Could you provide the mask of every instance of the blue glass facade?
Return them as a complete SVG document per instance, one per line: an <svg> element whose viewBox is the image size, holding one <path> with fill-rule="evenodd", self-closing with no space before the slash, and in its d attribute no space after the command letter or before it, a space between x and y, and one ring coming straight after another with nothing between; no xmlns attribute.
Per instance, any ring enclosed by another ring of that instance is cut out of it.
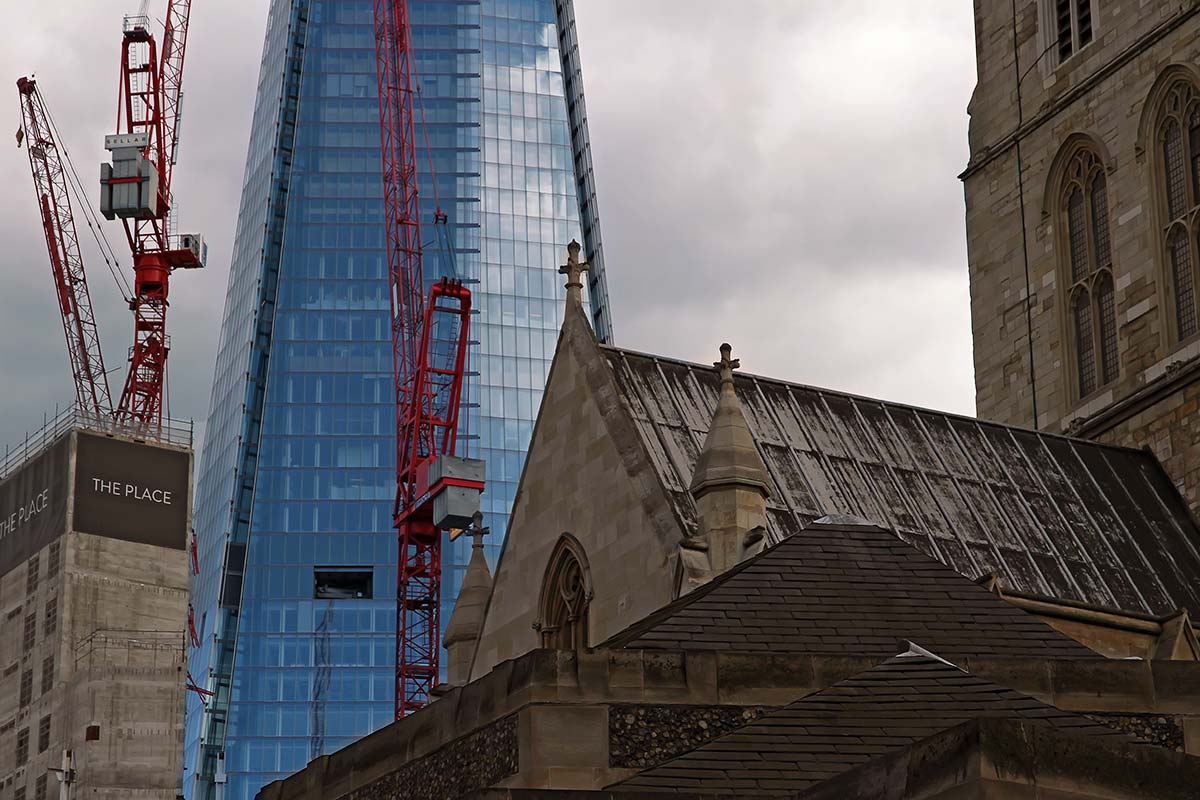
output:
<svg viewBox="0 0 1200 800"><path fill-rule="evenodd" d="M381 190L372 0L272 0L268 24L194 513L200 566L192 596L200 644L189 653L190 677L213 696L188 693L184 785L188 798L250 800L261 786L391 721L393 704L396 544L389 513L394 491L394 420ZM598 334L609 335L594 193L579 84L570 2L549 0L410 0L414 42L438 198L450 218L457 272L473 284L476 310L466 417L468 454L488 461L484 511L493 530L504 531L561 321L560 263L566 242L579 237L597 266L589 282ZM448 619L469 555L464 543L446 544L442 620ZM351 571L370 578L363 597L331 599L316 582ZM422 197L433 196L430 174L421 174ZM439 269L427 258L426 273L432 281Z"/></svg>

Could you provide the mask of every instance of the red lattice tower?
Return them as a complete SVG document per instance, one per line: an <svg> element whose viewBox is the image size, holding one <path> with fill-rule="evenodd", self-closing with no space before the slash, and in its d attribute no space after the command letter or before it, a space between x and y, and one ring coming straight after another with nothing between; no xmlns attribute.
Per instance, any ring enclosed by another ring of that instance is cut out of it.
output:
<svg viewBox="0 0 1200 800"><path fill-rule="evenodd" d="M443 278L433 286L425 302L417 163L415 81L409 9L405 0L374 0L388 275L390 291L397 420L397 491L393 514L399 540L397 603L395 713L397 720L423 706L439 675L439 608L441 581L441 532L435 519L433 497L450 485L482 491L482 481L455 479L440 469L440 457L455 454L467 351L471 295L460 281ZM439 210L434 221L444 225L447 219Z"/></svg>
<svg viewBox="0 0 1200 800"><path fill-rule="evenodd" d="M81 411L103 418L111 415L112 403L73 213L66 156L55 139L53 125L35 80L23 77L17 81L22 118L22 136L28 155L61 316L75 383L77 403Z"/></svg>
<svg viewBox="0 0 1200 800"><path fill-rule="evenodd" d="M121 217L132 256L135 281L130 305L135 323L127 377L115 414L118 421L153 429L161 426L169 340L166 331L169 279L174 269L203 267L203 245L198 236L182 243L174 241L169 229L172 200L172 179L178 141L183 73L191 0L169 0L160 56L147 16L126 17L122 38L117 133L105 143L109 150L136 151L139 159L129 175L115 169L101 179L106 193L101 209L107 218ZM113 193L124 189L138 199L123 204L112 200Z"/></svg>

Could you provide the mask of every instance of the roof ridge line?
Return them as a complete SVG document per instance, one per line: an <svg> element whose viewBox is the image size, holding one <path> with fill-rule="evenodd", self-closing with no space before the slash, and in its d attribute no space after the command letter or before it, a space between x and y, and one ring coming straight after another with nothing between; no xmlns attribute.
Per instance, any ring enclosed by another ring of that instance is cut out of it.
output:
<svg viewBox="0 0 1200 800"><path fill-rule="evenodd" d="M739 377L823 394L832 395L894 408L903 409L917 413L927 413L981 425L1013 431L1020 431L1075 443L1081 443L1103 449L1136 454L1145 456L1147 452L1144 448L1131 447L1070 436L1065 434L974 417L969 415L854 393L848 391L798 382L741 370ZM626 356L641 357L704 371L711 371L710 367L680 358L661 355L605 343L597 343L601 351L609 351Z"/></svg>

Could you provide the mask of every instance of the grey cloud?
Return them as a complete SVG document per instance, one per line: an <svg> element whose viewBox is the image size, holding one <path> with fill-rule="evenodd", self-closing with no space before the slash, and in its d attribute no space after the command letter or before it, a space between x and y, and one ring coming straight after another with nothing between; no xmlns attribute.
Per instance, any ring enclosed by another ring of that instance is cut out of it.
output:
<svg viewBox="0 0 1200 800"><path fill-rule="evenodd" d="M750 0L576 0L613 309L619 344L707 362L723 337L733 341L748 371L967 412L973 408L961 190L955 176L966 160L966 104L975 78L970 4ZM177 177L182 229L203 231L210 244L208 271L176 275L172 285L171 413L205 419L265 24L266 1L208 0L196 4L188 57L182 158ZM73 394L24 153L4 146L0 152L0 283L0 382L4 395L0 442L12 442ZM25 24L0 34L0 77L37 71L85 183L91 188L115 112L120 15L132 6L128 2L74 0L30 6ZM122 367L131 332L129 316L92 247L85 249L109 367ZM16 90L0 88L0 137L17 128ZM110 224L108 235L123 256L120 228Z"/></svg>
<svg viewBox="0 0 1200 800"><path fill-rule="evenodd" d="M955 178L967 157L965 108L974 80L971 9L943 3L739 3L699 0L678 15L679 4L607 0L603 3L576 2L615 324L621 344L707 361L721 339L740 335L743 364L760 372L967 412L973 407L961 186Z"/></svg>

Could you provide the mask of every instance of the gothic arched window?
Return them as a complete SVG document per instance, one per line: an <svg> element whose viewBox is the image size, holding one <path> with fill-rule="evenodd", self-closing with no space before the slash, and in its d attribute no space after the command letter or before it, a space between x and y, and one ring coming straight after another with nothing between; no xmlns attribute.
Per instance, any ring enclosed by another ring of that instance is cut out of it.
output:
<svg viewBox="0 0 1200 800"><path fill-rule="evenodd" d="M592 595L589 570L586 557L578 541L565 533L556 546L549 560L542 584L538 618L535 627L541 633L541 645L546 648L576 650L588 647L589 607Z"/></svg>
<svg viewBox="0 0 1200 800"><path fill-rule="evenodd" d="M1161 163L1158 172L1159 193L1164 214L1162 232L1165 261L1165 293L1171 321L1170 327L1177 342L1200 335L1200 314L1197 307L1197 267L1200 238L1200 97L1190 80L1181 80L1171 86L1162 102L1157 129L1157 156Z"/></svg>
<svg viewBox="0 0 1200 800"><path fill-rule="evenodd" d="M1067 330L1071 353L1070 365L1078 398L1086 397L1116 380L1119 372L1118 338L1106 174L1102 162L1090 148L1080 148L1067 164L1061 185L1061 225L1065 255L1066 312L1069 319Z"/></svg>

